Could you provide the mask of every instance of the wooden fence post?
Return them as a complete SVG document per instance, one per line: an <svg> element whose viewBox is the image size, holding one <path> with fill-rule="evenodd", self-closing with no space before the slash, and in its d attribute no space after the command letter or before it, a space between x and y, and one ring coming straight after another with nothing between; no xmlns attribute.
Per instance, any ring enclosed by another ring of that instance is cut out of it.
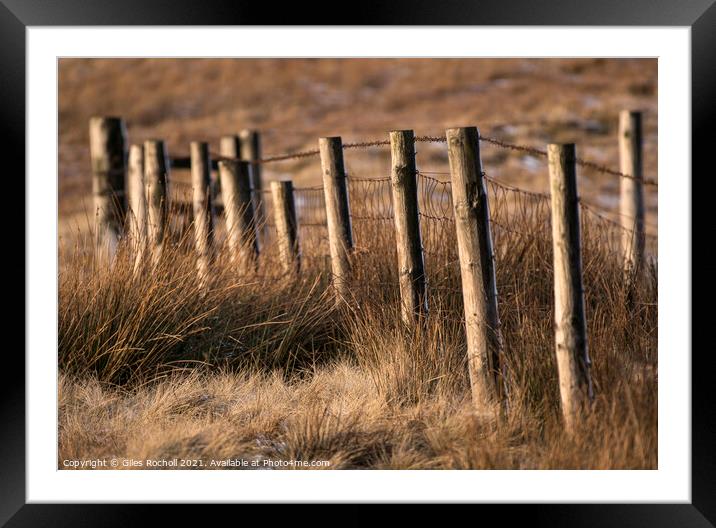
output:
<svg viewBox="0 0 716 528"><path fill-rule="evenodd" d="M548 149L551 201L551 215L553 246L555 337L556 352L562 408L567 431L572 431L577 420L593 397L589 370L590 364L587 346L585 309L583 293L579 209L576 176L576 154L574 144L549 144Z"/></svg>
<svg viewBox="0 0 716 528"><path fill-rule="evenodd" d="M350 253L353 249L353 242L347 182L344 166L342 142L340 137L327 137L319 139L319 148L321 160L328 233L333 277L333 284L337 297L338 302L349 299Z"/></svg>
<svg viewBox="0 0 716 528"><path fill-rule="evenodd" d="M257 162L261 159L261 144L260 133L254 130L244 129L239 133L240 143L240 159L251 162L251 178L253 193L253 198L255 214L258 231L263 232L266 222L265 209L262 192L263 186L261 165Z"/></svg>
<svg viewBox="0 0 716 528"><path fill-rule="evenodd" d="M122 234L126 209L125 176L127 149L126 142L126 128L122 119L115 117L92 117L89 123L90 153L93 177L93 195L96 218L96 242L98 251L112 259L116 252L117 246Z"/></svg>
<svg viewBox="0 0 716 528"><path fill-rule="evenodd" d="M129 150L128 165L128 194L130 211L128 220L130 235L135 253L135 270L137 270L143 260L147 242L147 209L144 178L144 153L142 145L131 145Z"/></svg>
<svg viewBox="0 0 716 528"><path fill-rule="evenodd" d="M479 133L476 127L452 128L446 131L451 178L452 196L460 264L466 329L468 362L473 401L478 410L487 413L499 399L502 343L497 298L493 248L490 224L488 199L483 177L479 146Z"/></svg>
<svg viewBox="0 0 716 528"><path fill-rule="evenodd" d="M144 143L145 169L145 180L147 203L147 220L148 240L155 264L161 255L164 241L168 210L168 185L169 161L165 143L161 140L149 140Z"/></svg>
<svg viewBox="0 0 716 528"><path fill-rule="evenodd" d="M421 313L427 314L427 300L423 250L421 237L417 187L417 174L415 156L414 134L412 130L390 131L391 155L392 164L391 173L391 183L399 272L399 282L401 297L401 316L404 323L412 326Z"/></svg>
<svg viewBox="0 0 716 528"><path fill-rule="evenodd" d="M240 140L238 135L227 135L220 138L220 155L224 157L231 158L240 158L241 153L240 144Z"/></svg>
<svg viewBox="0 0 716 528"><path fill-rule="evenodd" d="M243 161L221 161L219 165L226 226L231 261L238 264L248 271L251 267L250 262L255 263L259 253L259 248L257 238L250 172L250 163Z"/></svg>
<svg viewBox="0 0 716 528"><path fill-rule="evenodd" d="M211 194L211 163L208 142L192 142L190 146L193 213L194 223L195 245L197 253L197 264L200 281L206 283L208 276L213 247L214 228L213 223L213 208Z"/></svg>
<svg viewBox="0 0 716 528"><path fill-rule="evenodd" d="M624 268L631 283L640 272L644 260L645 242L644 219L643 170L642 119L641 112L624 110L619 115L619 137L620 169L622 173L632 176L634 178L621 178L620 187L620 218L623 229L621 243L624 262Z"/></svg>
<svg viewBox="0 0 716 528"><path fill-rule="evenodd" d="M240 140L239 135L227 135L220 138L220 156L233 159L239 159L241 155ZM217 169L215 178L212 184L212 198L216 201L221 194L220 174L220 170Z"/></svg>
<svg viewBox="0 0 716 528"><path fill-rule="evenodd" d="M298 236L298 227L292 181L271 181L271 188L273 203L274 219L277 233L278 245L285 273L300 272L300 246Z"/></svg>

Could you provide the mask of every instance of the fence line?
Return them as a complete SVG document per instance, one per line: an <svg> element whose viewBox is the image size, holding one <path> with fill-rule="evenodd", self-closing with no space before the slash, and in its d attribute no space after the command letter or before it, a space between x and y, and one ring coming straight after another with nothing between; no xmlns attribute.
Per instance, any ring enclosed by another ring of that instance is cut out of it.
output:
<svg viewBox="0 0 716 528"><path fill-rule="evenodd" d="M432 191L423 190L424 194L449 192L450 182L434 178L430 175L441 175L450 176L448 172L416 170L416 175L425 182L424 186ZM580 197L579 201L580 206L608 222L612 223L629 234L632 230L621 223L607 216L609 214L622 218L632 218L619 211L605 211L595 204L591 203ZM514 193L549 200L551 196L547 193L530 190L502 182L490 176L483 171L482 176L491 184ZM355 177L350 173L346 173L347 178L350 184L363 183L369 185L376 185L390 182L390 177L374 178ZM394 217L385 214L368 216L356 214L351 214L352 218L363 219L388 220ZM293 188L295 193L315 191L323 192L323 185ZM444 220L453 220L450 216L438 216L429 214L421 210L420 215L428 218ZM374 193L364 193L374 204L379 203ZM658 225L644 220L642 225L657 230ZM254 193L259 193L265 196L270 196L271 190L253 190ZM384 210L385 204L366 208ZM173 182L173 185L187 186L191 184L184 182ZM656 238L655 234L645 233L646 238ZM433 203L426 199L427 204ZM443 187L439 192L437 187ZM272 225L269 218L268 225Z"/></svg>
<svg viewBox="0 0 716 528"><path fill-rule="evenodd" d="M537 202L544 204L549 202L550 194L530 190L504 183L484 173L492 203L500 205L492 210L493 222L498 228L497 238L500 231L524 235L535 234L531 232L521 232L506 223L508 216L519 216L520 222L540 214ZM352 221L369 222L388 222L394 219L390 194L390 178L362 178L348 173L347 180L353 202L350 216ZM450 181L445 181L426 175L437 173L418 170L419 204L419 217L427 222L444 224L454 221L452 214ZM299 229L315 227L326 227L323 185L294 188ZM621 252L615 239L629 231L621 222L606 215L621 215L618 211L606 211L580 197L579 204L586 218L594 218L605 224L614 232L608 234L606 226L602 226L603 241L609 238L607 246L612 254ZM270 190L259 191L264 195L267 211L271 210ZM646 240L653 244L658 238L657 234L645 233ZM266 223L267 227L274 227L272 214L267 212ZM423 231L437 231L435 226L423 224ZM657 231L657 225L648 222L644 224ZM542 215L548 221L548 216L543 209ZM217 207L217 213L222 213L223 207ZM426 254L435 254L430 249L426 249ZM312 258L305 253L304 258Z"/></svg>
<svg viewBox="0 0 716 528"><path fill-rule="evenodd" d="M638 180L644 185L659 187L656 180L633 175L578 157L576 157L576 165L591 169L601 173L607 174L630 180ZM492 137L480 135L478 139L504 149L528 153L538 157L547 158L547 151L532 146L511 143ZM255 164L264 164L319 156L319 149L307 150L281 154L261 158L254 161ZM390 146L390 140L366 140L358 142L344 143L342 148L346 150ZM446 143L446 138L441 136L415 136L415 142ZM176 168L189 168L188 158L179 157L172 160L172 166ZM212 153L212 161L215 167L218 161L240 161L240 158L234 158Z"/></svg>
<svg viewBox="0 0 716 528"><path fill-rule="evenodd" d="M354 197L350 218L354 221L367 221L386 222L394 219L390 197L390 178L365 178L347 174L350 195ZM435 178L429 174L450 175L445 172L428 172L417 170L420 203L419 216L427 221L442 222L453 222L450 197L452 183ZM502 230L518 233L514 227L509 227L497 217L502 215L496 204L502 204L500 208L508 207L505 203L511 203L510 212L513 214L520 209L524 219L526 210L535 205L534 199L547 203L550 198L549 194L526 189L501 182L483 172L483 176L488 184L488 190L492 199L493 222ZM323 196L324 186L294 187L299 227L326 227ZM619 211L605 211L581 197L579 199L580 209L608 224L615 232L614 237L620 237L622 232L631 232L621 222L606 215L622 216ZM263 194L267 208L272 208L270 197L271 191L265 189L252 192ZM272 215L267 213L265 222L268 227L274 227ZM645 233L646 239L652 241L657 239L657 234ZM182 181L179 185L186 188L187 198L190 192L189 184ZM610 242L609 248L616 254L620 249ZM657 224L645 222L645 226L657 230ZM528 206L520 205L520 200L531 200ZM217 207L217 213L221 213L223 207ZM177 188L177 182L173 182L173 189Z"/></svg>
<svg viewBox="0 0 716 528"><path fill-rule="evenodd" d="M211 167L218 166L223 212L223 242L228 245L230 258L242 272L254 273L280 256L284 274L318 266L330 274L338 305L351 303L363 289L353 291L352 284L364 283L374 300L400 301L402 320L412 326L433 302L427 298L442 294L466 327L469 375L476 409L489 413L493 403L504 400L502 348L497 288L499 272L520 265L543 264L553 255L556 344L564 419L569 428L592 395L588 371L583 279L610 267L615 259L606 259L603 250L616 252L624 260L624 242L633 223L614 221L577 195L576 166L580 165L621 177L638 187L657 182L641 178L641 170L632 170L636 177L576 157L574 145L550 145L547 151L480 136L476 127L448 129L445 136L415 136L412 131L392 132L389 140L342 143L341 137L319 138L319 149L260 159L257 146L247 160L228 156L210 158L207 144L192 143L192 202L179 202L168 172L184 163L183 157L170 161L162 140L145 142L144 182L148 208L149 239L155 262L166 236L184 239L193 228L199 257L206 259L199 276L207 280L211 254L207 246L221 243L212 231ZM550 181L550 194L535 192L502 183L486 175L480 159L480 141L547 157ZM257 164L320 156L323 185L294 188L292 182L273 182L270 190L253 181ZM391 144L391 177L367 178L346 173L343 161L344 150L380 147ZM450 172L421 171L416 167L414 142L446 143ZM109 189L113 172L95 167L94 176ZM630 155L641 160L641 141L634 142ZM197 229L196 215L207 218L201 234ZM590 248L588 260L582 263L582 246ZM119 153L109 148L105 154L117 160ZM526 281L534 268L527 266ZM122 140L114 150L126 148ZM433 176L450 176L447 182ZM386 266L386 259L399 265ZM260 215L256 203L265 209ZM117 199L110 191L106 198Z"/></svg>

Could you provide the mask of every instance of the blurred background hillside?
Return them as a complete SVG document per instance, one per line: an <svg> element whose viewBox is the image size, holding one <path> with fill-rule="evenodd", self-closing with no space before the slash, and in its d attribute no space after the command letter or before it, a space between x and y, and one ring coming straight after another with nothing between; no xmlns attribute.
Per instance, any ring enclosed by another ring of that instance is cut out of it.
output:
<svg viewBox="0 0 716 528"><path fill-rule="evenodd" d="M88 146L88 119L94 115L119 115L126 119L130 144L153 138L165 138L171 156L188 156L190 140L210 141L212 152L218 152L219 137L248 127L262 130L264 156L316 147L319 136L340 135L345 141L386 139L388 130L411 128L419 135L440 135L450 126L477 125L483 135L540 148L551 142L576 142L579 156L618 169L617 126L619 110L630 108L645 111L645 177L657 179L657 59L581 59L60 59L59 66L59 207L61 231L86 225L91 203L91 185ZM497 180L532 190L547 191L547 173L545 160L483 144L483 160L487 173ZM584 169L580 174L581 195L608 212L616 211L619 178ZM385 177L389 168L389 153L384 147L346 153L347 170L365 177ZM265 166L264 180L290 176L303 185L319 183L319 161L314 158ZM423 171L447 172L445 144L418 144L418 167ZM648 232L656 227L656 188L646 188ZM172 178L178 182L188 181L188 173L177 171Z"/></svg>

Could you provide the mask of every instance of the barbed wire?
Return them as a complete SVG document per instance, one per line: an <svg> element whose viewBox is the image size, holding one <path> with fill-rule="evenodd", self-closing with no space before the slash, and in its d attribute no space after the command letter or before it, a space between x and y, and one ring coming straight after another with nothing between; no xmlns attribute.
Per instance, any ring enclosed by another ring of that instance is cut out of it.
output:
<svg viewBox="0 0 716 528"><path fill-rule="evenodd" d="M629 179L639 180L645 185L658 186L658 182L652 179L640 178L615 170L603 165L578 157L575 161L577 165L603 173ZM526 145L514 144L489 136L479 135L480 140L502 148L515 151L528 153L540 157L548 157L547 151ZM419 136L414 139L418 142L446 142L446 137L440 136Z"/></svg>
<svg viewBox="0 0 716 528"><path fill-rule="evenodd" d="M416 142L440 143L447 142L446 137L442 136L418 136L414 138Z"/></svg>
<svg viewBox="0 0 716 528"><path fill-rule="evenodd" d="M627 231L632 231L634 230L624 225L618 221L608 217L604 211L594 204L586 201L580 197L579 202L583 209L587 209L593 214L605 221L614 224L615 226ZM610 211L609 214L613 214L619 217L634 221L635 219L629 215L626 215L617 211ZM646 227L650 227L655 230L659 229L657 225L643 220L642 224ZM654 236L647 233L644 234L647 236Z"/></svg>
<svg viewBox="0 0 716 528"><path fill-rule="evenodd" d="M443 221L452 220L452 216L447 214L449 208L445 203L436 210L436 204L447 200L435 200L433 195L444 194L449 202L451 198L449 189L451 182L438 179L430 175L443 175L450 176L450 172L427 171L417 170L416 174L422 181L419 216L430 220ZM393 218L392 214L385 213L391 209L392 205L381 202L390 198L389 193L374 189L369 193L364 189L360 192L366 202L359 207L364 213L351 215L354 220L387 220ZM549 193L538 192L507 184L491 177L484 170L482 174L483 178L495 187L508 192L548 201L550 197ZM298 197L306 193L318 193L307 200L310 206L305 205L300 209L323 211L324 205L323 193L324 189L323 185L302 187L294 187L294 191ZM605 211L595 204L591 203L580 197L579 202L582 207L607 222L622 229L630 230L620 222L606 215L615 215L619 217L631 218L615 210ZM347 176L349 183L377 186L390 182L391 177L367 178L354 176L349 172ZM187 203L190 198L190 182L177 181L171 183L187 189L179 193ZM302 222L304 226L326 225L325 220L321 222ZM253 194L271 195L271 190L252 190ZM658 226L645 220L642 225L658 231ZM380 210L384 212L375 216L364 212L372 209ZM318 216L326 216L321 212ZM428 213L422 210L428 208Z"/></svg>
<svg viewBox="0 0 716 528"><path fill-rule="evenodd" d="M582 158L578 157L575 161L577 165L603 173L627 179L638 180L644 185L658 187L658 183L655 179L640 178ZM545 150L526 145L507 142L494 137L480 135L479 140L504 149L525 153L539 157L546 158L548 154ZM250 162L256 164L263 164L308 158L320 155L319 148L264 157ZM363 141L344 143L342 146L344 150L389 146L390 140L368 140ZM415 137L415 142L438 143L445 143L447 140L445 136L433 136L425 135ZM217 163L222 161L227 162L247 161L239 158L232 158L212 153L211 158ZM189 162L188 158L173 158L172 165L177 167L186 168Z"/></svg>
<svg viewBox="0 0 716 528"><path fill-rule="evenodd" d="M375 178L365 178L355 177L350 174L347 174L347 177L350 181L355 182L386 182L390 181L391 177Z"/></svg>
<svg viewBox="0 0 716 528"><path fill-rule="evenodd" d="M322 194L323 189L324 191L324 186L321 184L318 185L306 187L294 187L294 191L307 193L309 192L316 193L320 192Z"/></svg>
<svg viewBox="0 0 716 528"><path fill-rule="evenodd" d="M642 184L657 187L659 183L654 179L641 178L628 174L624 173L582 158L577 157L575 163L579 166L592 169L599 172L616 176L623 178L641 181ZM480 135L480 140L492 144L501 148L528 153L540 157L547 157L548 153L544 150L537 148L524 145L514 144L503 141L493 137L489 137Z"/></svg>
<svg viewBox="0 0 716 528"><path fill-rule="evenodd" d="M343 144L343 149L349 149L368 148L382 146L386 146L390 145L390 140L368 140L370 141L351 142Z"/></svg>
<svg viewBox="0 0 716 528"><path fill-rule="evenodd" d="M350 196L352 230L355 247L356 269L362 280L376 288L376 295L392 295L397 293L397 273L392 267L386 276L385 259L393 259L396 246L390 179L386 177L369 178L349 172L347 181ZM551 229L550 196L500 182L483 173L489 201L494 250L498 269L506 269L525 259L550 259ZM455 295L456 300L460 298L459 286L455 281L458 264L451 184L417 170L418 195L421 239L431 295ZM324 188L320 186L294 188L297 220L303 261L312 269L323 270L330 266ZM580 200L582 239L585 254L584 268L586 274L597 275L605 254L621 258L623 233L632 231L627 226L609 217L587 201ZM263 259L276 258L278 234L272 221L273 199L266 197L265 229L261 233ZM170 231L179 235L192 228L192 208L190 202L176 208ZM644 233L648 250L655 259L658 243L657 234ZM527 251L536 245L538 250L524 257ZM221 226L218 231L220 237L226 236ZM509 295L510 284L503 290ZM385 285L385 291L378 291Z"/></svg>

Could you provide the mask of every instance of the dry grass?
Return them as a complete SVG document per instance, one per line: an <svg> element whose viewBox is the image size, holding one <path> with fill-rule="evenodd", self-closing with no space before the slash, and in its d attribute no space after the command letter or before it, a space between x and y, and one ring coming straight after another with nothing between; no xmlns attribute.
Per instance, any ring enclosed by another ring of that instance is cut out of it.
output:
<svg viewBox="0 0 716 528"><path fill-rule="evenodd" d="M355 259L354 306L336 310L320 265L296 279L274 271L269 250L261 273L239 273L222 257L213 264L214 275L208 289L198 288L194 257L185 236L177 233L165 243L164 259L156 268L135 274L128 248L124 248L111 269L97 266L81 243L64 255L60 281L60 459L116 457L121 459L182 458L260 460L329 460L332 468L653 468L657 467L656 280L652 269L630 310L617 257L589 239L585 240L585 284L596 403L576 436L567 438L561 428L553 347L549 240L533 231L533 236L503 234L497 265L509 381L509 407L502 418L477 417L471 413L457 269L448 266L432 287L430 314L416 332L408 332L399 321L393 249L381 241ZM372 229L357 224L357 239L366 239ZM436 257L428 256L428 270L437 269ZM515 225L515 233L535 228Z"/></svg>
<svg viewBox="0 0 716 528"><path fill-rule="evenodd" d="M181 377L172 377L151 386L127 391L102 385L95 379L76 380L65 375L60 378L60 460L96 458L144 459L202 459L208 467L210 460L328 460L332 469L552 469L556 468L607 469L656 468L655 416L651 413L643 414L644 406L655 404L646 387L623 387L601 398L581 432L573 437L564 434L553 412L544 420L523 411L511 411L504 422L479 420L472 414L468 394L454 391L448 396L432 396L422 392L420 402L398 404L382 390L395 390L385 378L381 386L350 362L344 361L320 368L307 379L288 381L278 374L215 373L197 372Z"/></svg>
<svg viewBox="0 0 716 528"><path fill-rule="evenodd" d="M59 364L65 372L78 376L92 375L102 382L117 384L134 383L155 379L169 371L209 363L215 366L227 364L253 369L289 368L296 369L321 356L334 340L333 303L329 298L321 274L290 281L271 267L272 255L265 255L268 273L241 276L235 273L225 251L213 262L211 279L205 288L197 278L197 266L188 233L168 237L163 246L161 261L154 267L148 261L143 268L135 269L130 246L122 244L112 268L96 259L93 252L79 242L61 257L65 264L60 274L59 321Z"/></svg>

